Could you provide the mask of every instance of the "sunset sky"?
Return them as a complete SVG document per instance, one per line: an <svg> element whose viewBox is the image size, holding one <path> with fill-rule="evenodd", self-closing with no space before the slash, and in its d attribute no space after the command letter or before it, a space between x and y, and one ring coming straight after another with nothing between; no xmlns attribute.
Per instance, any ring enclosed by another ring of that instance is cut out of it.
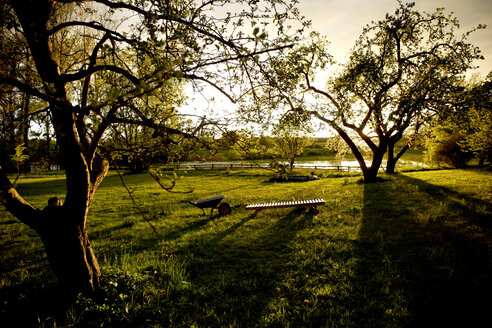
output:
<svg viewBox="0 0 492 328"><path fill-rule="evenodd" d="M313 23L312 28L325 36L330 43L329 52L338 63L344 63L347 55L362 31L363 27L372 21L384 19L386 13L393 14L397 6L397 0L300 0L299 8L302 14ZM469 37L469 41L480 48L485 59L474 63L479 67L475 72L483 78L492 70L492 0L416 0L416 9L420 11L433 12L437 8L446 8L445 14L453 12L460 22L461 26L459 34L466 32L479 24L486 24L487 28L475 32ZM206 92L202 95L192 94L187 107L183 108L184 112L193 115L201 115L208 110L214 110L215 114L211 114L216 118L231 111L235 106L214 89L208 87ZM323 75L331 74L325 71L316 83L321 87L325 86ZM217 100L212 103L206 101L212 97ZM468 76L473 74L469 71Z"/></svg>
<svg viewBox="0 0 492 328"><path fill-rule="evenodd" d="M299 0L301 13L313 22L313 28L326 36L331 43L329 51L339 63L344 61L345 57L356 41L364 26L374 20L383 19L386 13L394 13L397 6L397 0ZM492 0L415 0L416 8L420 11L433 12L437 8L445 8L447 13L453 12L460 22L462 33L480 24L488 25L486 29L477 31L470 36L469 40L475 45L479 46L486 59L477 63L480 67L478 71L482 76L486 76L492 69Z"/></svg>

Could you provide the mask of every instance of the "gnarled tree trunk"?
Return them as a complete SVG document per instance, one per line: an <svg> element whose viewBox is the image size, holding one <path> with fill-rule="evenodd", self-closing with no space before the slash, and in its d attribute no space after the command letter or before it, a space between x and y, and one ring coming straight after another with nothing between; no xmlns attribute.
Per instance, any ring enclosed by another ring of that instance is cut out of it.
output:
<svg viewBox="0 0 492 328"><path fill-rule="evenodd" d="M372 183L377 182L377 177L379 169L382 163L383 158L386 151L386 140L380 140L379 147L371 142L371 149L373 153L373 157L372 162L369 168L366 163L362 154L357 146L348 134L342 129L335 124L330 125L337 131L340 136L347 144L350 148L360 166L364 179L364 183Z"/></svg>
<svg viewBox="0 0 492 328"><path fill-rule="evenodd" d="M377 147L379 148L373 149L373 157L371 165L368 169L366 166L364 170L361 166L364 178L364 183L372 183L377 182L377 177L379 169L381 166L383 158L385 153L385 149L381 147Z"/></svg>
<svg viewBox="0 0 492 328"><path fill-rule="evenodd" d="M408 144L403 147L395 156L394 152L395 142L393 142L388 145L388 156L386 168L386 173L393 174L395 173L396 164L398 161L402 156L409 148Z"/></svg>
<svg viewBox="0 0 492 328"><path fill-rule="evenodd" d="M85 225L79 225L71 220L70 209L62 207L48 208L43 210L39 218L41 224L36 230L40 236L44 244L47 256L53 271L61 283L75 292L79 291L92 292L98 289L101 275L98 263L92 248L89 242Z"/></svg>
<svg viewBox="0 0 492 328"><path fill-rule="evenodd" d="M91 293L98 289L101 276L98 263L88 238L85 223L86 213L82 214L84 218L81 223L77 218L81 216L68 204L57 206L48 205L45 209L40 210L27 203L15 190L1 168L0 171L0 181L2 189L1 196L7 209L16 217L38 233L45 247L46 254L53 271L58 280L71 292L81 292Z"/></svg>
<svg viewBox="0 0 492 328"><path fill-rule="evenodd" d="M48 259L57 278L69 289L75 291L93 292L99 287L100 273L98 264L87 235L86 226L87 214L96 190L108 171L109 165L97 152L95 148L88 147L87 142L77 129L76 109L71 104L66 91L66 81L60 73L58 66L52 55L49 39L48 22L53 9L54 0L18 0L10 2L20 23L48 99L54 129L66 173L66 194L64 206L50 206L42 210L37 209L26 202L16 191L3 171L0 174L0 186L6 207L13 215L36 231L43 241Z"/></svg>

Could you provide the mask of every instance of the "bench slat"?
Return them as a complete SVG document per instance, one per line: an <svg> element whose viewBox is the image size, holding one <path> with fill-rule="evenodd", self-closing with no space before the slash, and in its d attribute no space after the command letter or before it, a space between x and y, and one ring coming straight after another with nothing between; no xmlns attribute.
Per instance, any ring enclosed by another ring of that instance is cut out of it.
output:
<svg viewBox="0 0 492 328"><path fill-rule="evenodd" d="M310 205L321 205L325 204L325 203L324 199L312 199L310 200L301 200L295 201L279 202L269 203L251 204L246 206L247 211L248 210L263 209L271 208L292 207L296 207Z"/></svg>

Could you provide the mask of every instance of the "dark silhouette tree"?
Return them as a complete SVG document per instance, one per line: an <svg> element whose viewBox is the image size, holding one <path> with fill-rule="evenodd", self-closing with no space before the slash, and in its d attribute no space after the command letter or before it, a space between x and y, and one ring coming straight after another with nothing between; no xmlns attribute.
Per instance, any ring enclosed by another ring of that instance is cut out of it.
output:
<svg viewBox="0 0 492 328"><path fill-rule="evenodd" d="M324 40L314 41L291 50L291 56L280 59L264 69L266 92L259 99L260 105L266 99L269 108L284 108L303 119L316 118L333 128L347 144L356 158L364 175L364 181L368 183L376 181L385 154L389 154L385 171L393 173L397 162L410 145L405 145L399 152L395 152L397 143L407 134L408 140L412 139L435 112L442 102L446 101L452 86L464 78L464 73L472 67L474 60L482 58L479 49L467 42L468 35L483 25L461 36L457 36L458 20L451 15L446 15L442 8L432 13L420 12L414 9L415 4L398 2L398 6L394 14L386 14L385 19L366 25L350 54L348 60L334 76L328 80L326 88L317 87L314 82L317 73L332 63ZM365 156L361 149L359 141L370 151Z"/></svg>
<svg viewBox="0 0 492 328"><path fill-rule="evenodd" d="M325 91L315 87L308 82L308 88L319 95L326 97L330 101L333 110L313 113L320 119L334 128L350 147L360 165L366 182L374 182L383 160L383 156L387 153L386 173L394 173L396 163L410 145L406 145L396 154L395 146L403 137L405 133L414 134L435 114L434 109L442 102L446 101L451 85L462 78L464 73L471 68L474 60L482 58L477 48L466 42L469 32L461 37L457 36L456 30L459 26L458 20L450 15L445 15L443 10L439 9L432 13L420 13L414 9L414 3L400 4L393 15L387 14L384 20L373 23L365 27L348 60L341 73L329 83L329 89ZM349 132L363 140L371 152L371 165L367 165L364 158Z"/></svg>

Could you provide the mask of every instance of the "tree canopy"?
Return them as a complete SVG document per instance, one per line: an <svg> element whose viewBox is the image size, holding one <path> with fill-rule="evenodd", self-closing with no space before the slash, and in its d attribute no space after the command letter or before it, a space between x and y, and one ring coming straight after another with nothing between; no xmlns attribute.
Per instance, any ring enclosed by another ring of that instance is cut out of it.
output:
<svg viewBox="0 0 492 328"><path fill-rule="evenodd" d="M92 291L98 288L100 276L97 260L88 240L86 228L87 215L96 190L108 171L112 155L109 147L105 146L110 129L116 132L125 124L151 129L153 135L173 143L175 137L198 138L207 120L188 126L171 115L173 106L182 101L170 91L186 81L198 87L199 82L207 83L234 100L236 95L248 89L248 70L267 58L266 54L290 47L306 25L295 7L296 1L241 1L218 0L204 1L180 0L161 1L153 0L119 1L103 0L86 1L74 0L15 0L1 2L1 34L16 42L8 52L24 51L18 57L18 67L29 71L29 79L25 79L20 69L13 70L9 63L3 61L0 73L0 85L7 90L31 97L45 104L56 138L66 176L66 193L63 205L40 210L29 204L17 193L4 171L0 170L1 197L9 211L20 220L36 230L43 240L49 260L57 277L71 289ZM293 19L297 28L290 29L287 23ZM156 97L164 104L155 104ZM8 53L1 58L12 58Z"/></svg>
<svg viewBox="0 0 492 328"><path fill-rule="evenodd" d="M325 88L318 87L314 81L317 74L331 63L331 58L327 52L327 43L322 39L314 40L309 44L303 44L292 50L289 57L283 58L269 67L265 84L268 90L264 93L268 106L283 109L302 120L313 117L327 124L339 134L351 149L361 168L366 182L376 181L377 173L383 163L383 156L388 153L387 172L394 172L396 162L407 149L408 145L395 155L395 145L403 138L404 134L415 135L436 111L442 102L446 102L453 85L461 81L466 71L472 67L475 60L482 58L479 49L468 42L467 38L474 30L484 28L480 25L460 36L456 33L459 26L457 18L441 9L429 13L416 11L413 3L403 3L399 0L397 10L392 14L387 14L383 20L370 23L363 30L348 58L339 71L329 78ZM356 140L361 140L370 151L367 159Z"/></svg>

